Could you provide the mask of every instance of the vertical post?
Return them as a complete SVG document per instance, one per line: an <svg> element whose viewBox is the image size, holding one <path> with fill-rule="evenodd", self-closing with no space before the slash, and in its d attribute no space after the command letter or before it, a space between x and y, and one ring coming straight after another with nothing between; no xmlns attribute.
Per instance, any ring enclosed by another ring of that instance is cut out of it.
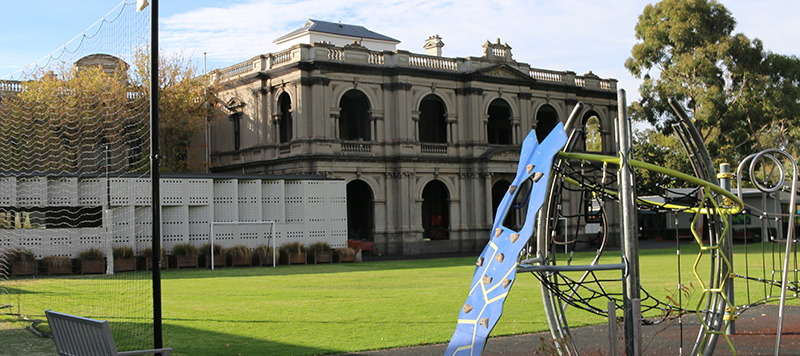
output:
<svg viewBox="0 0 800 356"><path fill-rule="evenodd" d="M629 163L632 151L631 132L631 123L627 116L626 97L624 89L618 89L618 128L620 163L619 180L620 209L622 222L621 234L623 261L626 265L623 287L623 307L626 356L637 356L641 354L641 335L637 326L641 321L638 316L640 312L635 311L636 305L640 298L639 253L637 220L635 204L635 174Z"/></svg>
<svg viewBox="0 0 800 356"><path fill-rule="evenodd" d="M616 305L614 300L608 300L608 320L609 352L609 356L616 356Z"/></svg>
<svg viewBox="0 0 800 356"><path fill-rule="evenodd" d="M158 27L158 0L152 0L151 7L150 71L150 107L151 129L150 137L151 151L151 178L152 198L151 202L152 214L152 244L153 276L152 286L153 290L154 344L154 348L163 348L162 327L161 288L161 227L160 204L160 165L159 130L159 72L158 68L159 56Z"/></svg>
<svg viewBox="0 0 800 356"><path fill-rule="evenodd" d="M104 152L106 187L103 211L103 224L105 233L106 243L105 253L106 255L106 274L110 275L114 273L113 240L113 215L110 206L110 196L111 192L110 185L110 175L109 168L110 162L109 145L108 143L103 146Z"/></svg>
<svg viewBox="0 0 800 356"><path fill-rule="evenodd" d="M726 307L724 320L730 320L730 321L725 331L727 335L731 335L735 334L735 316L734 285L733 280L729 276L733 270L733 244L732 219L729 215L727 218L729 227L721 245L721 250L731 267L727 268L728 265L722 263L722 274L724 279L727 280L723 291L728 299L729 305ZM730 164L721 162L718 176L721 188L731 192L731 179L733 176L730 169ZM725 198L723 206L730 206L734 204Z"/></svg>

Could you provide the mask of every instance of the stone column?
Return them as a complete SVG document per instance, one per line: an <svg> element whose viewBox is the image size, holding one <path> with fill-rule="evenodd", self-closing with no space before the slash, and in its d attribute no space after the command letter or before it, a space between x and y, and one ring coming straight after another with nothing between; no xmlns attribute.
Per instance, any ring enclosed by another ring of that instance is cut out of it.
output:
<svg viewBox="0 0 800 356"><path fill-rule="evenodd" d="M414 138L413 136L414 141L419 142L420 140L420 133L419 126L420 116L421 112L419 111L414 110L413 112L412 110L412 116L411 118L413 122L414 130Z"/></svg>
<svg viewBox="0 0 800 356"><path fill-rule="evenodd" d="M330 112L330 116L333 121L334 135L334 139L339 139L340 137L339 126L339 121L341 108L339 107L331 107Z"/></svg>
<svg viewBox="0 0 800 356"><path fill-rule="evenodd" d="M382 133L383 113L382 111L374 110L370 110L369 114L370 116L370 121L371 139L372 141L381 142L383 139L383 135L379 135L379 133Z"/></svg>
<svg viewBox="0 0 800 356"><path fill-rule="evenodd" d="M485 186L484 193L486 198L484 203L485 213L485 224L489 229L492 227L493 223L492 198L493 200L492 191L492 172L487 172L482 174L484 180Z"/></svg>
<svg viewBox="0 0 800 356"><path fill-rule="evenodd" d="M520 120L517 116L517 118L511 118L512 134L512 144L516 145L520 143L521 142L520 135Z"/></svg>
<svg viewBox="0 0 800 356"><path fill-rule="evenodd" d="M447 128L447 143L454 143L456 142L454 128L456 124L456 118L454 115L446 114L445 119L446 124Z"/></svg>

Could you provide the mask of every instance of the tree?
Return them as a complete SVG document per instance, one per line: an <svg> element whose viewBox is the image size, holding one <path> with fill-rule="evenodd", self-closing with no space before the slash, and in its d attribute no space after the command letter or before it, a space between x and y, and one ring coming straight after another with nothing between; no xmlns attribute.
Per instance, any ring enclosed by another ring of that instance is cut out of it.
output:
<svg viewBox="0 0 800 356"><path fill-rule="evenodd" d="M633 75L644 80L639 89L642 99L632 104L629 111L635 119L648 122L666 132L670 132L670 124L677 120L667 102L668 97L674 96L687 108L713 156L734 162L743 155L764 147L780 147L797 151L795 136L799 134L795 119L800 113L800 105L797 100L800 80L800 61L797 57L780 55L764 50L760 40L747 38L744 34L733 34L736 22L731 13L721 4L713 0L664 0L655 4L646 6L635 28L638 43L634 45L631 57L626 60L625 66Z"/></svg>
<svg viewBox="0 0 800 356"><path fill-rule="evenodd" d="M106 55L90 55L105 60L102 64L83 64L63 65L57 72L44 72L20 84L20 91L0 93L0 170L19 171L51 171L77 173L109 171L113 173L149 170L149 53L144 50L136 52L133 69L118 58ZM164 172L205 172L205 157L192 157L192 149L199 145L194 139L205 127L207 118L213 117L213 107L210 103L216 93L204 77L198 75L191 62L178 55L162 57L159 68L160 96L160 142L165 159L161 163Z"/></svg>
<svg viewBox="0 0 800 356"><path fill-rule="evenodd" d="M633 155L635 159L686 174L694 175L691 164L687 158L684 147L677 137L673 135L666 135L654 129L648 129L637 133L634 138ZM641 196L664 194L664 189L686 187L686 182L674 178L662 173L646 170L637 170L636 175L637 185L637 194Z"/></svg>
<svg viewBox="0 0 800 356"><path fill-rule="evenodd" d="M109 163L115 171L128 166L130 162L125 159L130 132L120 128L132 128L141 125L141 121L127 96L130 88L125 79L124 69L109 73L98 67L81 68L74 66L60 70L58 74L51 72L43 73L38 79L22 82L20 91L15 93L5 93L0 106L0 170L39 172L51 171L77 173L103 170Z"/></svg>
<svg viewBox="0 0 800 356"><path fill-rule="evenodd" d="M205 158L192 157L193 139L206 128L207 121L215 118L214 101L216 92L207 77L198 75L198 71L191 60L185 59L182 54L178 53L169 56L159 55L159 93L160 149L165 158L161 162L161 169L165 172L205 172L206 166ZM140 49L135 56L135 77L138 86L142 88L145 95L150 95L150 59L149 52Z"/></svg>

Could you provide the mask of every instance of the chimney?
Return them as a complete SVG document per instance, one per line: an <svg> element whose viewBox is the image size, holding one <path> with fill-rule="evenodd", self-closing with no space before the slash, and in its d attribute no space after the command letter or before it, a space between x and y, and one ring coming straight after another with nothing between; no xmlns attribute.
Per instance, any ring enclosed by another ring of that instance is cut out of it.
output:
<svg viewBox="0 0 800 356"><path fill-rule="evenodd" d="M437 34L437 35L432 36L427 39L425 44L423 47L426 51L426 55L441 57L442 55L442 48L445 44L441 41L441 37Z"/></svg>

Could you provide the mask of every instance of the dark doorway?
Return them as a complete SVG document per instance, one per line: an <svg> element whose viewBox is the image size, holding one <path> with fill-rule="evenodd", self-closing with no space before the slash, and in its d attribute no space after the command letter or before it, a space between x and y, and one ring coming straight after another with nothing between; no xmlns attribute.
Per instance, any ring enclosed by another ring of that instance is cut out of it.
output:
<svg viewBox="0 0 800 356"><path fill-rule="evenodd" d="M490 144L503 144L507 145L512 143L511 109L506 101L499 99L495 99L490 105L488 109L487 136L488 142Z"/></svg>
<svg viewBox="0 0 800 356"><path fill-rule="evenodd" d="M347 200L348 239L363 241L374 241L373 230L374 232L374 211L373 194L371 189L367 183L361 180L354 180L347 184L346 188Z"/></svg>
<svg viewBox="0 0 800 356"><path fill-rule="evenodd" d="M495 183L492 188L492 206L493 218L496 218L497 214L497 210L500 204L508 191L511 183L505 180L502 180Z"/></svg>
<svg viewBox="0 0 800 356"><path fill-rule="evenodd" d="M425 97L420 104L419 135L419 141L427 143L447 143L447 125L445 119L446 110L443 102L438 96L431 94Z"/></svg>
<svg viewBox="0 0 800 356"><path fill-rule="evenodd" d="M423 200L422 207L422 223L424 231L424 237L433 240L444 240L449 239L449 193L445 184L437 180L433 180L427 184L423 190L422 196Z"/></svg>
<svg viewBox="0 0 800 356"><path fill-rule="evenodd" d="M340 116L339 120L340 134L340 138L344 140L359 141L371 141L370 118L370 103L366 95L357 90L350 90L343 95L340 104Z"/></svg>

